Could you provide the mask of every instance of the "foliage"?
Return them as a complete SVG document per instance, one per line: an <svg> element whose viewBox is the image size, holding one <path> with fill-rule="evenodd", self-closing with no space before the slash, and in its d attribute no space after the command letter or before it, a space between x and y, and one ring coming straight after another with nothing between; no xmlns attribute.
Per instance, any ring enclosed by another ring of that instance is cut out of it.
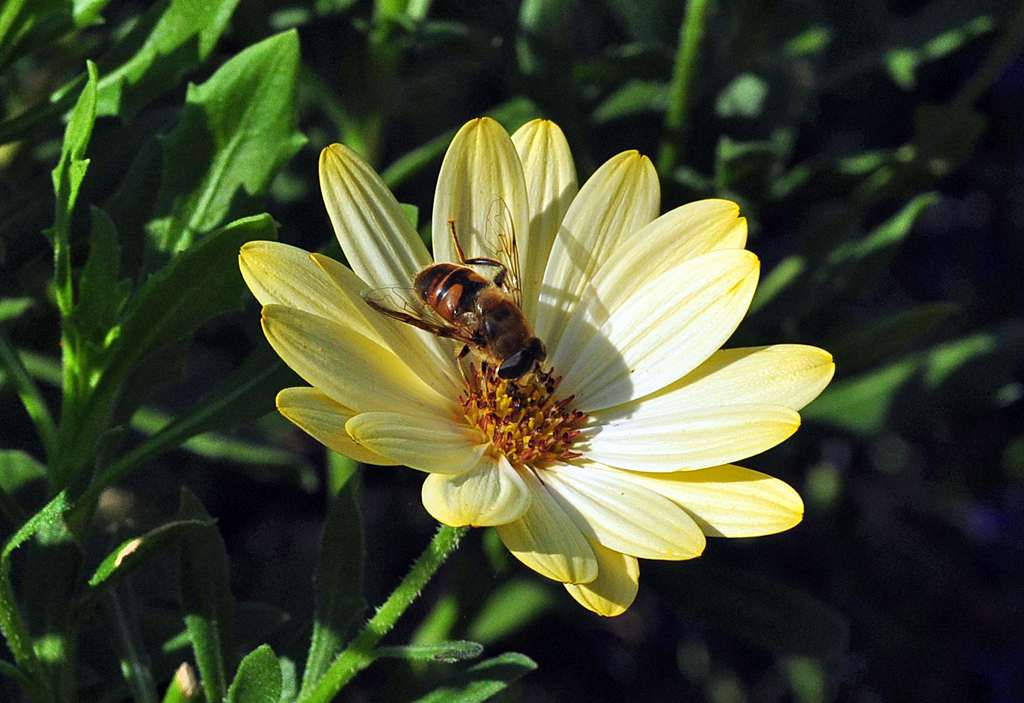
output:
<svg viewBox="0 0 1024 703"><path fill-rule="evenodd" d="M558 700L772 700L1013 698L1020 695L1019 543L1024 353L1020 82L1024 11L1007 1L713 3L538 0L480 3L325 0L164 0L150 5L112 0L10 0L0 5L0 433L0 622L7 648L0 657L0 700L58 703L81 700L327 701L345 684L355 699L409 701ZM412 477L363 469L321 450L272 413L274 395L291 377L263 343L235 261L246 241L278 238L312 250L334 248L316 182L316 151L337 140L367 156L413 213L430 205L432 176L456 127L480 113L495 116L511 130L539 114L557 121L568 135L582 179L610 155L632 147L652 156L661 175L663 211L702 196L740 201L765 272L750 314L729 346L802 341L834 351L839 372L835 383L803 413L805 429L752 465L799 486L808 506L798 532L734 545L713 542L702 560L650 569L641 601L619 620L596 622L517 569L488 532L470 535L445 578L395 626L462 533L443 530L409 571L430 530ZM366 626L367 604L384 603Z"/></svg>

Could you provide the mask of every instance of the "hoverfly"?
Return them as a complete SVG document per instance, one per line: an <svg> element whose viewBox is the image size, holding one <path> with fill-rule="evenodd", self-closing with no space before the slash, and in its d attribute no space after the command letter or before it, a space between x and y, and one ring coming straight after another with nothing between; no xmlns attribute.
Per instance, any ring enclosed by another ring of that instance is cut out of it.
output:
<svg viewBox="0 0 1024 703"><path fill-rule="evenodd" d="M460 263L436 263L422 270L414 279L412 289L385 288L369 291L362 296L369 306L386 315L436 335L464 343L458 358L465 356L470 349L485 360L496 365L499 378L510 380L521 378L547 357L545 345L534 333L532 326L522 310L518 252L510 215L504 202L499 200L502 213L488 219L493 223L500 250L496 252L504 261L489 257L467 258L460 243L454 219L448 218L448 225ZM487 278L470 266L495 268L494 278Z"/></svg>

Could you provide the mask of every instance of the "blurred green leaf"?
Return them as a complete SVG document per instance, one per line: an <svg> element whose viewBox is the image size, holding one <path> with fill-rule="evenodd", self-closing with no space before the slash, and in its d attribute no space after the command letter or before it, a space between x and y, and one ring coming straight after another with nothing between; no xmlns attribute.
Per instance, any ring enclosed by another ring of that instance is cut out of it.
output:
<svg viewBox="0 0 1024 703"><path fill-rule="evenodd" d="M315 598L313 632L301 687L303 693L308 692L321 678L342 649L347 631L366 606L362 593L364 549L361 520L358 505L359 473L353 472L332 500L321 542L319 558L314 576Z"/></svg>
<svg viewBox="0 0 1024 703"><path fill-rule="evenodd" d="M487 645L510 635L526 627L552 605L551 591L535 580L515 579L505 583L491 594L466 631L468 638Z"/></svg>
<svg viewBox="0 0 1024 703"><path fill-rule="evenodd" d="M30 297L8 297L4 298L0 298L0 323L20 317L25 312L33 306L34 300Z"/></svg>
<svg viewBox="0 0 1024 703"><path fill-rule="evenodd" d="M938 60L956 51L973 38L992 31L996 25L993 18L986 15L976 17L959 27L943 32L916 48L896 47L889 50L884 56L883 62L894 82L906 91L915 88L917 70L922 63Z"/></svg>
<svg viewBox="0 0 1024 703"><path fill-rule="evenodd" d="M375 656L381 658L402 659L412 661L430 661L444 663L452 663L477 658L483 653L483 646L477 642L460 640L427 644L383 647L377 648L374 652Z"/></svg>
<svg viewBox="0 0 1024 703"><path fill-rule="evenodd" d="M815 401L800 412L805 420L821 422L862 434L878 433L886 426L900 394L911 393L919 403L919 412L932 414L937 411L936 398L926 392L941 390L948 386L952 397L950 401L960 408L967 401L975 402L982 401L999 388L1024 353L1024 324L1015 321L995 331L975 335L936 346L926 351L912 354L881 368L853 377L833 382ZM906 407L902 412L913 412L913 407Z"/></svg>
<svg viewBox="0 0 1024 703"><path fill-rule="evenodd" d="M517 653L507 653L480 663L463 672L447 683L415 701L415 703L478 703L486 700L503 690L526 674L537 668L536 663L524 655Z"/></svg>
<svg viewBox="0 0 1024 703"><path fill-rule="evenodd" d="M646 581L654 585L665 598L683 611L710 625L715 626L777 655L801 655L837 661L846 653L849 637L848 625L841 615L811 595L770 580L758 573L715 564L705 558L678 563L653 562L645 565Z"/></svg>
<svg viewBox="0 0 1024 703"><path fill-rule="evenodd" d="M829 44L831 40L831 33L827 27L817 26L805 30L785 44L783 51L789 57L799 57L816 55L822 52Z"/></svg>
<svg viewBox="0 0 1024 703"><path fill-rule="evenodd" d="M9 493L14 493L29 483L46 478L46 467L24 451L16 450L0 450L0 488Z"/></svg>
<svg viewBox="0 0 1024 703"><path fill-rule="evenodd" d="M5 72L8 66L19 57L41 48L58 36L73 27L71 19L71 3L67 0L8 0L0 5L0 73Z"/></svg>
<svg viewBox="0 0 1024 703"><path fill-rule="evenodd" d="M595 124L602 124L620 118L643 112L662 112L667 108L669 86L663 81L633 80L627 82L602 101L593 111L591 118Z"/></svg>
<svg viewBox="0 0 1024 703"><path fill-rule="evenodd" d="M282 677L279 663L269 645L264 645L249 653L239 665L237 674L228 691L227 698L228 703L279 703L282 689Z"/></svg>
<svg viewBox="0 0 1024 703"><path fill-rule="evenodd" d="M769 84L759 76L749 73L744 73L733 79L718 95L715 103L716 113L723 118L743 118L752 119L761 115L769 90Z"/></svg>
<svg viewBox="0 0 1024 703"><path fill-rule="evenodd" d="M903 352L916 343L926 338L935 327L959 311L961 307L954 303L939 302L921 305L898 312L874 322L868 327L855 330L830 345L830 350L845 374L849 374L870 366L893 354Z"/></svg>
<svg viewBox="0 0 1024 703"><path fill-rule="evenodd" d="M71 319L80 339L95 346L98 351L111 342L110 332L114 327L128 296L128 286L126 281L120 281L120 252L117 233L113 223L104 211L92 206L92 223L89 254L79 280L79 294Z"/></svg>
<svg viewBox="0 0 1024 703"><path fill-rule="evenodd" d="M750 315L768 304L777 296L788 289L791 285L799 280L806 267L806 262L803 257L792 255L779 262L759 283L749 309Z"/></svg>
<svg viewBox="0 0 1024 703"><path fill-rule="evenodd" d="M148 227L157 251L175 252L187 249L193 241L228 219L249 215L265 194L275 174L306 140L296 129L295 93L299 54L297 34L291 31L275 35L238 53L202 85L189 87L185 110L173 131L163 139L163 167L154 212L157 218Z"/></svg>
<svg viewBox="0 0 1024 703"><path fill-rule="evenodd" d="M151 6L126 35L122 36L99 62L102 77L99 84L97 111L101 115L119 115L126 122L144 105L163 92L179 84L186 75L208 57L226 27L239 0L165 0Z"/></svg>
<svg viewBox="0 0 1024 703"><path fill-rule="evenodd" d="M186 626L191 640L203 687L209 701L223 701L227 687L227 672L233 670L235 658L235 604L229 588L228 559L224 543L214 524L200 529L191 530L184 534L180 548L180 569L181 599ZM196 497L187 489L183 489L178 521L212 522L211 518Z"/></svg>
<svg viewBox="0 0 1024 703"><path fill-rule="evenodd" d="M248 643L264 642L272 635L278 631L291 620L290 614L278 607L265 603L250 601L241 601L236 604L236 638L241 644Z"/></svg>

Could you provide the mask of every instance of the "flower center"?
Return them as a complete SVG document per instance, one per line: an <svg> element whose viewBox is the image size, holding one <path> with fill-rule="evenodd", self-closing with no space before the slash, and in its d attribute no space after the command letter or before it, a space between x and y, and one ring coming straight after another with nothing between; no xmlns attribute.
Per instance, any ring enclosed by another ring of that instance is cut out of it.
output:
<svg viewBox="0 0 1024 703"><path fill-rule="evenodd" d="M574 396L557 400L554 393L562 379L539 369L515 381L498 378L494 368L485 362L479 371L471 364L469 368L467 391L459 398L467 419L483 431L514 467L553 461L566 461L582 455L571 450L574 441L580 433L579 427L588 419L585 413L569 408Z"/></svg>

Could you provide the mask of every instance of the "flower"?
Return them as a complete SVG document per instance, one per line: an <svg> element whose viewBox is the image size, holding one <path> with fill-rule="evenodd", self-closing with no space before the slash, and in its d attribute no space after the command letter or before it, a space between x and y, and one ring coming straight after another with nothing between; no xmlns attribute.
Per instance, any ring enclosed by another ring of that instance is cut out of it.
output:
<svg viewBox="0 0 1024 703"><path fill-rule="evenodd" d="M638 586L638 558L680 560L699 556L709 536L746 537L780 532L800 522L804 506L797 492L780 480L730 463L762 452L789 437L799 426L798 410L817 396L833 376L832 356L812 346L787 345L721 350L749 307L758 276L758 259L745 249L746 223L734 202L704 199L659 216L659 183L651 161L635 152L621 153L603 165L580 189L564 134L552 122L533 120L510 137L498 123L486 118L469 122L455 137L442 164L433 205L433 260L400 206L378 175L350 149L336 144L322 151L319 174L327 209L351 269L321 255L272 242L251 242L239 254L244 279L262 305L264 331L273 348L311 387L284 389L276 400L281 413L316 439L341 454L369 464L404 465L426 472L421 498L429 513L445 525L493 526L513 555L538 573L562 583L575 600L602 616L620 615L634 601ZM504 380L477 354L459 358L460 344L394 319L367 305L362 296L370 289L409 288L418 273L436 261L459 262L449 222L454 222L466 256L491 256L486 243L494 226L495 202L518 240L523 310L548 350L545 364L519 380Z"/></svg>

